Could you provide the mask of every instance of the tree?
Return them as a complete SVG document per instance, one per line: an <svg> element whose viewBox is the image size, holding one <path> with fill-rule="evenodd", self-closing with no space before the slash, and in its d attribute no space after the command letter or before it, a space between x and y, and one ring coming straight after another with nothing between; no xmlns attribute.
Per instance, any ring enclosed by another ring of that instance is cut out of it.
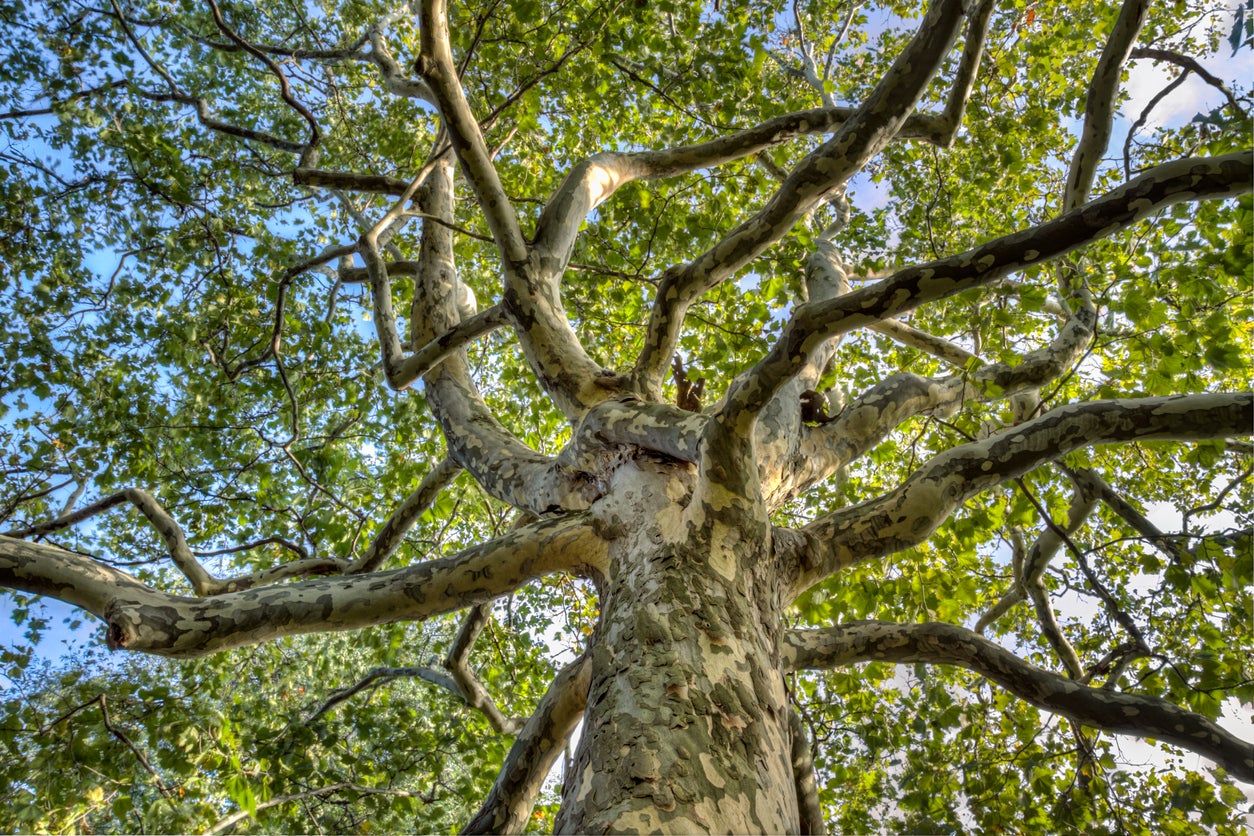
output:
<svg viewBox="0 0 1254 836"><path fill-rule="evenodd" d="M1254 782L1254 749L1218 721L1224 708L1254 700L1249 664L1251 567L1250 216L1247 101L1192 57L1242 49L1250 13L1181 3L982 2L689 4L604 2L252 4L51 0L33 9L6 3L3 132L4 469L0 576L29 635L6 642L5 829L522 831L811 832L834 829L1239 829L1240 781ZM29 642L48 626L30 596L57 598L100 620L111 657L32 663ZM1152 111L1191 76L1221 92L1220 106L1183 125L1152 127ZM1130 66L1178 73L1133 121L1116 119ZM1161 742L1157 768L1133 768L1118 748L1127 735ZM543 784L582 722L556 801Z"/></svg>

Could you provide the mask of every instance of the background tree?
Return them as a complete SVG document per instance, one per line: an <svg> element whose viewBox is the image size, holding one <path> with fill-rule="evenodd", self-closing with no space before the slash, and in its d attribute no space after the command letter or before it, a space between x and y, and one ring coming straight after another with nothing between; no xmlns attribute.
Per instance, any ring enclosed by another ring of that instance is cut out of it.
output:
<svg viewBox="0 0 1254 836"><path fill-rule="evenodd" d="M4 309L0 577L25 635L6 639L0 802L6 830L348 830L793 831L896 829L1239 830L1254 750L1217 720L1254 697L1249 661L1251 568L1250 223L1247 99L1196 61L1247 46L1250 11L1190 3L1013 2L688 4L603 2L238 4L3 2L0 306ZM55 597L101 620L108 648L40 662L31 653L50 616L32 596ZM1218 107L1179 127L1153 127L1153 113L1192 77L1218 91ZM1142 111L1116 119L1128 69L1154 62L1174 75ZM1128 736L1158 741L1146 766ZM543 783L561 757L561 787Z"/></svg>

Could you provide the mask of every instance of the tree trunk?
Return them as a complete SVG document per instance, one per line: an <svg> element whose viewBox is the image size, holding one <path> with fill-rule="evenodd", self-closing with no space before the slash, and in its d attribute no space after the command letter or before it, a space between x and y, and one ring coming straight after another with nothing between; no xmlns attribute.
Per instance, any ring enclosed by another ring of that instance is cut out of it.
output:
<svg viewBox="0 0 1254 836"><path fill-rule="evenodd" d="M692 471L681 467L643 463L621 468L612 494L619 499L601 515L621 552L610 561L613 573L605 584L601 622L592 649L592 679L575 766L565 788L557 832L797 833L799 814L790 761L789 710L778 649L781 602L772 564L768 525L762 515L743 515L733 528L718 508L685 508Z"/></svg>

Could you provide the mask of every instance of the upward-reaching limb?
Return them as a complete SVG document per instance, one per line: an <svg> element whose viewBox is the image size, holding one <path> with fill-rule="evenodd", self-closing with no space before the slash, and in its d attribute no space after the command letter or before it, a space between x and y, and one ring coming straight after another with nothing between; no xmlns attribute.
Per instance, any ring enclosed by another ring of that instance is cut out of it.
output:
<svg viewBox="0 0 1254 836"><path fill-rule="evenodd" d="M577 418L616 389L616 379L588 356L562 309L557 276L537 269L511 203L502 186L479 127L462 90L450 47L446 3L442 0L424 0L421 10L421 55L417 66L436 97L449 136L501 254L505 291L503 301L517 329L524 352L545 389L568 416Z"/></svg>
<svg viewBox="0 0 1254 836"><path fill-rule="evenodd" d="M959 0L934 0L916 34L864 102L833 137L805 158L790 174L764 207L707 251L681 267L668 271L661 281L649 322L645 345L632 373L638 389L655 394L672 355L686 309L704 292L736 271L789 231L819 201L846 182L897 135L956 38L963 15Z"/></svg>

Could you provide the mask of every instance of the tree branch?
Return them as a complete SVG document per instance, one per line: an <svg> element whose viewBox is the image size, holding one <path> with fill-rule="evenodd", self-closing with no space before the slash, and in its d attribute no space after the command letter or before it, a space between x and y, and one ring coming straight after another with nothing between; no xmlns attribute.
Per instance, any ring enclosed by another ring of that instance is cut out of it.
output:
<svg viewBox="0 0 1254 836"><path fill-rule="evenodd" d="M402 667L380 667L372 669L354 684L333 691L315 711L304 721L304 725L313 725L335 707L362 692L376 688L394 679L407 678L418 678L442 688L456 696L461 696L456 684L448 675L431 667L417 666L406 666Z"/></svg>
<svg viewBox="0 0 1254 836"><path fill-rule="evenodd" d="M781 187L760 211L737 227L713 247L684 266L670 270L662 278L650 318L645 345L632 374L640 390L656 394L677 341L684 314L695 299L753 259L790 230L818 202L845 183L897 135L956 38L963 14L961 0L933 0L917 32L863 103L828 141L805 158L789 175Z"/></svg>
<svg viewBox="0 0 1254 836"><path fill-rule="evenodd" d="M825 515L802 529L809 545L794 588L798 593L826 575L861 561L890 554L925 540L966 498L994 485L1023 474L1070 451L1086 446L1151 439L1189 440L1249 435L1254 427L1254 396L1243 392L1085 402L1056 408L1036 419L1015 426L982 440L954 447L932 458L896 489L880 497Z"/></svg>
<svg viewBox="0 0 1254 836"><path fill-rule="evenodd" d="M433 93L456 153L469 179L471 186L504 259L510 263L524 262L527 257L527 248L513 207L501 184L477 121L473 115L461 87L450 47L446 4L445 0L423 0L420 13L421 53L417 63L418 71Z"/></svg>
<svg viewBox="0 0 1254 836"><path fill-rule="evenodd" d="M943 623L905 624L864 620L821 630L795 630L784 634L784 662L794 668L828 668L865 661L916 662L956 665L978 673L1040 709L1060 714L1082 724L1111 732L1158 739L1205 756L1244 781L1254 781L1254 746L1241 740L1204 717L1157 698L1087 687L1033 666L970 630Z"/></svg>
<svg viewBox="0 0 1254 836"><path fill-rule="evenodd" d="M468 659L470 651L479 634L486 625L491 613L490 605L480 604L472 608L464 619L444 661L444 666L449 672L461 696L467 704L481 712L498 733L516 734L522 725L522 720L505 716L496 705L480 680L470 667Z"/></svg>
<svg viewBox="0 0 1254 836"><path fill-rule="evenodd" d="M226 22L215 0L207 0L215 24L221 32L242 49L262 62L279 81L281 96L284 102L304 119L310 129L309 138L302 148L300 160L302 166L312 165L321 137L321 131L313 114L294 97L286 76L276 62L268 55L241 37Z"/></svg>
<svg viewBox="0 0 1254 836"><path fill-rule="evenodd" d="M59 598L107 621L109 646L180 658L196 657L224 649L302 633L354 629L401 620L417 620L463 608L504 595L531 580L554 572L605 572L605 542L595 534L585 514L573 514L557 520L543 520L454 555L387 572L320 579L195 599L160 592L104 564L55 547L0 537L0 586Z"/></svg>
<svg viewBox="0 0 1254 836"><path fill-rule="evenodd" d="M1063 543L1061 538L1053 527L1046 526L1023 557L1021 570L1015 580L1015 585L1008 591L977 621L974 630L981 633L991 624L1007 612L1015 605L1028 597L1030 587L1039 586L1044 572ZM1073 494L1066 525L1060 528L1069 536L1074 535L1089 517L1093 509L1096 497L1088 491L1077 489Z"/></svg>
<svg viewBox="0 0 1254 836"><path fill-rule="evenodd" d="M1063 207L1064 211L1075 209L1086 201L1097 169L1108 145L1113 123L1118 89L1123 69L1136 38L1145 21L1148 12L1149 0L1124 0L1113 30L1107 40L1087 92L1085 116L1080 139L1074 152L1067 178Z"/></svg>
<svg viewBox="0 0 1254 836"><path fill-rule="evenodd" d="M725 409L757 411L803 366L807 356L828 337L907 312L927 302L939 300L969 288L982 286L1024 267L1054 259L1095 240L1109 236L1167 206L1186 201L1232 197L1249 192L1254 174L1254 155L1248 150L1215 157L1182 159L1158 166L1103 196L1036 227L991 241L963 253L902 270L889 277L833 300L799 306L768 354L750 371L737 380L727 397Z"/></svg>
<svg viewBox="0 0 1254 836"><path fill-rule="evenodd" d="M204 832L202 836L213 836L233 830L237 824L250 818L256 813L286 804L312 798L319 798L347 791L361 795L386 795L404 797L418 797L430 804L434 799L434 795L423 796L417 793L406 791L364 786L348 782L340 782L331 785L301 792L278 796L257 804L253 810L239 810L220 819Z"/></svg>
<svg viewBox="0 0 1254 836"><path fill-rule="evenodd" d="M791 763L800 814L800 828L798 832L804 836L822 836L825 830L819 797L812 751L801 715L794 709L790 709L791 753Z"/></svg>
<svg viewBox="0 0 1254 836"><path fill-rule="evenodd" d="M1196 59L1171 50L1162 48L1139 47L1131 50L1130 57L1134 59L1147 59L1171 63L1197 76L1222 93L1235 115L1239 117L1244 116L1240 103L1225 83L1217 76L1207 70Z"/></svg>
<svg viewBox="0 0 1254 836"><path fill-rule="evenodd" d="M544 781L583 713L591 681L591 660L583 654L559 673L532 716L527 720L509 753L492 789L478 812L461 832L465 834L497 834L522 832Z"/></svg>
<svg viewBox="0 0 1254 836"><path fill-rule="evenodd" d="M462 469L451 457L446 456L425 475L417 488L396 507L386 522L378 530L366 551L344 569L345 574L355 574L376 571L396 549L422 513L428 509L442 490L449 485Z"/></svg>

